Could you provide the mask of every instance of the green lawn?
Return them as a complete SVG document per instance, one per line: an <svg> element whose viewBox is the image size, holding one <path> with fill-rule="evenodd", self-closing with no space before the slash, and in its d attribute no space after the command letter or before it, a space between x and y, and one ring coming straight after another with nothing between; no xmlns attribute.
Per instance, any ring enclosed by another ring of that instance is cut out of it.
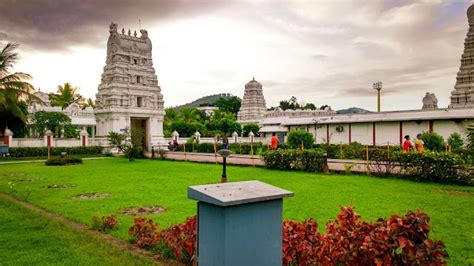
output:
<svg viewBox="0 0 474 266"><path fill-rule="evenodd" d="M40 163L32 164L0 165L0 191L8 192L37 205L79 222L89 224L92 216L118 214L124 208L136 206L159 205L168 209L163 214L149 216L164 227L184 221L185 217L196 214L196 202L187 199L187 187L191 185L214 183L220 181L221 165L151 160L139 160L132 162L122 158L107 158L100 160L85 161L83 165L65 166L46 166ZM382 178L353 175L326 175L296 172L272 171L261 168L243 167L228 167L228 181L235 181L256 179L295 192L295 197L284 200L284 219L301 220L312 217L316 218L322 229L328 220L334 220L339 211L339 206L352 203L363 219L372 221L396 213L404 214L409 210L421 209L431 216L432 238L444 240L451 258L450 263L454 265L465 265L474 263L474 228L472 224L474 220L474 187L466 187L414 182L406 180ZM111 234L124 239L128 239L127 230L134 217L119 215L120 229ZM112 197L92 200L75 200L71 198L78 194L92 192L109 193ZM45 189L46 185L72 184L74 187L63 189ZM8 185L9 181L15 182L13 189ZM36 180L29 182L23 181L30 178ZM16 176L8 174L25 174Z"/></svg>
<svg viewBox="0 0 474 266"><path fill-rule="evenodd" d="M67 227L62 224L28 210L0 197L0 265L49 265L53 264L64 265L147 265L151 263L140 257L134 256L100 240Z"/></svg>

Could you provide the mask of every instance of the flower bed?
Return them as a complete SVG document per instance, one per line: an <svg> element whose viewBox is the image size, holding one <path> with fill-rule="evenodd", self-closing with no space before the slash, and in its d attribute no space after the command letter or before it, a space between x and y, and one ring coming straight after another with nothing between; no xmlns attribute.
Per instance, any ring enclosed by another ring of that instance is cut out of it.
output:
<svg viewBox="0 0 474 266"><path fill-rule="evenodd" d="M336 220L329 222L326 226L326 234L318 233L318 223L312 219L301 222L283 221L283 244L282 248L283 256L283 265L446 265L448 256L443 243L429 238L430 227L429 223L430 219L427 215L420 211L415 212L409 211L405 216L393 215L386 219L379 219L374 222L363 222L352 206L347 207L341 207L341 211ZM136 218L133 225L129 230L133 243L140 247L159 252L166 257L175 259L186 264L193 264L196 260L196 217L189 217L185 223L176 225L162 231L158 231L158 226L151 219L141 218Z"/></svg>

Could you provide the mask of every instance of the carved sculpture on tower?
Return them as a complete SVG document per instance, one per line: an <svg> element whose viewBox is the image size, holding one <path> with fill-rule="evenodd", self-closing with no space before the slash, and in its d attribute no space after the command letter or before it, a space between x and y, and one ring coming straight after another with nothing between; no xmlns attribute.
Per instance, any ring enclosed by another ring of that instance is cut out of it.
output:
<svg viewBox="0 0 474 266"><path fill-rule="evenodd" d="M123 132L126 128L130 129L134 128L140 130L143 136L144 148L150 150L152 145L164 144L163 133L164 101L152 61L152 44L146 30L140 30L141 36L137 37L117 32L117 24L112 22L109 29L110 34L107 45L107 52L106 63L96 97L95 115L97 124L97 137L104 137L110 132Z"/></svg>
<svg viewBox="0 0 474 266"><path fill-rule="evenodd" d="M423 103L422 109L425 110L439 109L438 108L438 100L434 93L431 93L427 92L424 97L422 101Z"/></svg>
<svg viewBox="0 0 474 266"><path fill-rule="evenodd" d="M451 102L449 106L451 108L474 108L474 4L468 8L467 13L468 20L469 24L469 29L465 40L464 47L464 51L462 55L460 68L456 79L455 89L451 93Z"/></svg>
<svg viewBox="0 0 474 266"><path fill-rule="evenodd" d="M246 84L243 98L240 109L238 113L238 120L242 123L258 123L264 116L267 110L262 88L261 84L253 78L253 79Z"/></svg>

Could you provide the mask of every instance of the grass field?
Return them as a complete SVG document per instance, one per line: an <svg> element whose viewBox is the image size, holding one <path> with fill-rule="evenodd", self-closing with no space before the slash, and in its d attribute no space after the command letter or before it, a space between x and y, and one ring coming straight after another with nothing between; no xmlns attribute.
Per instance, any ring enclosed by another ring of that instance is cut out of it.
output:
<svg viewBox="0 0 474 266"><path fill-rule="evenodd" d="M151 263L140 257L134 256L100 240L67 227L60 223L49 218L44 217L4 199L0 197L0 265L49 265L53 264L64 265L146 265Z"/></svg>
<svg viewBox="0 0 474 266"><path fill-rule="evenodd" d="M157 205L167 209L164 213L149 216L164 227L183 222L186 216L196 215L196 202L187 199L187 186L220 182L221 165L151 160L139 160L132 162L122 158L108 158L100 160L85 161L83 165L65 166L46 166L42 163L10 165L0 165L0 191L10 193L19 198L78 222L90 224L92 216L118 214L120 229L110 233L122 239L128 239L127 230L134 217L121 215L120 211L127 207ZM322 231L327 221L335 219L341 205L353 204L364 220L373 221L380 217L386 217L394 213L404 214L409 210L421 209L431 216L432 238L443 240L447 247L452 265L466 265L474 263L474 228L472 224L474 220L474 187L466 187L414 182L406 180L350 175L326 175L296 172L273 171L261 168L243 167L228 167L228 178L230 182L244 180L259 180L294 192L296 196L284 200L284 219L299 220L312 217L317 219ZM73 196L84 193L108 193L112 197L92 200L74 200ZM46 189L46 185L72 184L73 187L61 189ZM5 230L4 225L0 222L0 230Z"/></svg>

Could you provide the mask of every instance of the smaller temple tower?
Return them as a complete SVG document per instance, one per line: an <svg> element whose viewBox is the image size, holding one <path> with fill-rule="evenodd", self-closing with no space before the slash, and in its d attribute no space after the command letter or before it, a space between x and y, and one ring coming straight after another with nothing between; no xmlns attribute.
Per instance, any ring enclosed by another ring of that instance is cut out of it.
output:
<svg viewBox="0 0 474 266"><path fill-rule="evenodd" d="M455 89L451 93L451 102L449 106L451 108L474 108L474 4L468 8L467 13L468 20L469 24L469 29L465 40L464 47L464 51L461 58L461 63L459 71L457 74Z"/></svg>
<svg viewBox="0 0 474 266"><path fill-rule="evenodd" d="M254 78L246 84L243 98L240 110L237 117L240 123L258 123L264 116L267 110L262 88L261 84Z"/></svg>

